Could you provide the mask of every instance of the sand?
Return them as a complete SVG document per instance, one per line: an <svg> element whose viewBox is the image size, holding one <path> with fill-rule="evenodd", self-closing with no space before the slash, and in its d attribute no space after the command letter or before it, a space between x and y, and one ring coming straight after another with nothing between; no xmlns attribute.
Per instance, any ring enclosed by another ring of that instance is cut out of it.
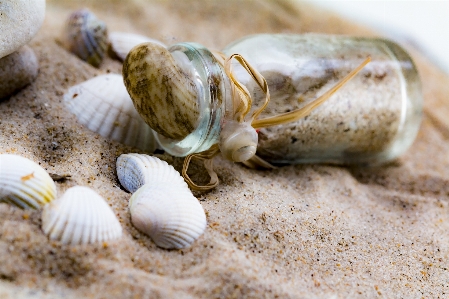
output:
<svg viewBox="0 0 449 299"><path fill-rule="evenodd" d="M47 15L43 26L31 43L40 63L39 75L34 83L0 104L0 152L20 154L41 164L49 173L71 174L71 179L57 184L59 194L73 185L89 186L105 197L119 218L124 230L123 239L103 244L71 247L48 241L41 229L41 211L26 211L0 203L0 298L447 298L449 293L449 217L449 129L447 96L449 92L449 78L417 51L409 47L423 80L425 114L417 139L409 150L395 162L375 168L353 168L324 165L294 165L268 171L254 170L217 158L215 162L221 185L208 193L196 194L207 214L208 226L205 232L190 248L170 251L161 249L131 225L127 204L130 195L120 188L115 172L115 160L120 154L139 151L105 139L83 127L65 109L61 97L69 87L102 73L120 72L120 64L109 59L97 70L64 50L55 42L65 18L72 9L87 5L114 30L145 34L165 42L194 41L219 49L238 37L257 32L317 32L374 36L373 32L307 6L296 6L284 1L213 2L149 1L60 1L47 1ZM191 168L193 180L207 182L207 173L198 163ZM157 155L180 169L183 160L164 155Z"/></svg>

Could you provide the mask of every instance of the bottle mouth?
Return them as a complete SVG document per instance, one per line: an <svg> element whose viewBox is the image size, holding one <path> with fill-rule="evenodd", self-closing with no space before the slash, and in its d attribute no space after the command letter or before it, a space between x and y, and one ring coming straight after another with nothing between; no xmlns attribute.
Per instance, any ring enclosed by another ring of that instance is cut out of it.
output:
<svg viewBox="0 0 449 299"><path fill-rule="evenodd" d="M198 97L199 117L195 129L183 139L179 140L170 139L160 134L155 132L155 136L159 144L168 154L181 157L207 150L213 145L218 143L221 129L221 125L225 112L225 102L230 96L230 83L225 73L223 68L210 51L202 45L195 43L178 43L167 49L172 53L180 52L187 58L190 63L189 68L194 80L198 87Z"/></svg>

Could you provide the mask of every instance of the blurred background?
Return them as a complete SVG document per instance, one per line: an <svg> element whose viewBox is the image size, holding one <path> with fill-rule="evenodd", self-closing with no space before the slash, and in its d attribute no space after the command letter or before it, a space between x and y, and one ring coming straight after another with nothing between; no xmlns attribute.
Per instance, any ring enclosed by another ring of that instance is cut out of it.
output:
<svg viewBox="0 0 449 299"><path fill-rule="evenodd" d="M400 43L406 43L411 44L426 54L429 59L447 73L449 73L449 0L433 1L428 1L424 0L418 1L405 0L401 1L391 1L369 0L360 1L342 0L308 0L308 2L321 7L335 12L346 17L348 19L361 23L374 29L388 37L394 39Z"/></svg>

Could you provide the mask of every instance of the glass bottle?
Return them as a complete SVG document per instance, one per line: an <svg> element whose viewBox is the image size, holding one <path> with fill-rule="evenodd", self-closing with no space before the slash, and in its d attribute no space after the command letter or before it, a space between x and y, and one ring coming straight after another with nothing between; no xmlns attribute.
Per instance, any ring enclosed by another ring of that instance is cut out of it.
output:
<svg viewBox="0 0 449 299"><path fill-rule="evenodd" d="M410 147L418 132L422 110L422 97L419 77L413 62L409 55L399 45L384 39L308 34L300 35L278 34L260 34L246 37L230 44L222 51L226 56L236 53L240 54L267 79L271 98L270 103L259 118L276 115L297 109L327 91L370 55L372 61L322 105L300 120L285 124L260 129L257 155L270 163L279 164L312 163L361 164L378 164L394 159ZM196 77L203 90L199 98L200 116L196 129L183 140L171 140L158 135L161 145L170 154L181 156L203 151L217 143L222 125L225 121L231 100L230 84L222 66L207 49L197 44L183 43L172 46L169 50L174 55L178 50L186 55L191 62ZM252 94L254 108L262 103L265 96L258 86L240 65L234 64L234 75Z"/></svg>

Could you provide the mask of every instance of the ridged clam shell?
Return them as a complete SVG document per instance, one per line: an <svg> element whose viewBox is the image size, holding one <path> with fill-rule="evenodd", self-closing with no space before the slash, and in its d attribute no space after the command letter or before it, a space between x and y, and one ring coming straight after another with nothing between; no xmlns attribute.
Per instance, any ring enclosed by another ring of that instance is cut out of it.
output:
<svg viewBox="0 0 449 299"><path fill-rule="evenodd" d="M169 183L180 186L188 187L184 180L174 168L166 162L155 157L143 154L130 153L132 154L123 154L118 157L116 164L118 178L122 186L129 192L133 193L145 184L150 183L158 184L161 183Z"/></svg>
<svg viewBox="0 0 449 299"><path fill-rule="evenodd" d="M52 240L57 240L65 244L77 245L78 244L89 244L97 242L103 242L118 238L122 235L122 228L116 216L111 208L101 196L89 188L81 186L76 186L67 190L64 195L51 203L45 207L42 216L42 228L45 234Z"/></svg>
<svg viewBox="0 0 449 299"><path fill-rule="evenodd" d="M0 154L0 201L7 202L24 209L30 208L37 209L53 200L56 195L56 187L54 182L46 171L36 163L26 158L17 155L9 154Z"/></svg>
<svg viewBox="0 0 449 299"><path fill-rule="evenodd" d="M105 55L108 45L108 41L107 28L105 23L97 18L92 12L86 9L81 9L72 13L69 17L63 32L62 41L64 46L71 52L83 60L96 67L100 65Z"/></svg>
<svg viewBox="0 0 449 299"><path fill-rule="evenodd" d="M204 231L206 227L206 218L205 213L200 203L192 194L188 188L175 186L177 184L163 183L157 184L146 184L136 191L132 196L129 203L129 207L131 215L131 221L136 228L147 235L150 236L157 246L168 249L180 249L190 246Z"/></svg>
<svg viewBox="0 0 449 299"><path fill-rule="evenodd" d="M140 44L148 42L155 43L160 45L166 47L163 43L159 41L142 35L129 33L117 32L111 32L109 35L109 40L111 49L117 56L120 60L124 61L131 49Z"/></svg>
<svg viewBox="0 0 449 299"><path fill-rule="evenodd" d="M150 127L144 122L135 109L123 83L122 76L115 74L107 74L98 76L70 88L64 96L64 103L71 112L77 116L79 122L91 130L106 138L112 139L124 144L132 146L152 153L157 147L157 143Z"/></svg>

